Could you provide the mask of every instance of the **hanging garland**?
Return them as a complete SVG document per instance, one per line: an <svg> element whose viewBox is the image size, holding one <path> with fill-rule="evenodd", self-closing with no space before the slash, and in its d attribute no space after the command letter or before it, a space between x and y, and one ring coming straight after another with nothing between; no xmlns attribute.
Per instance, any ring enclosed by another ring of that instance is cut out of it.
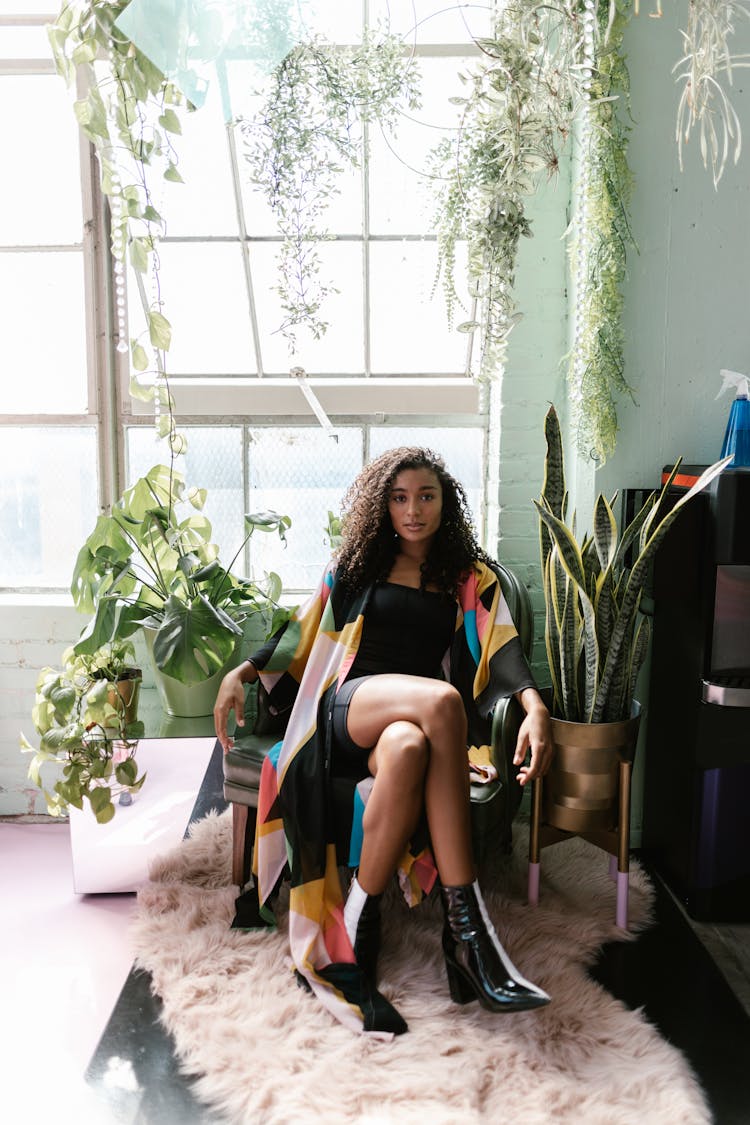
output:
<svg viewBox="0 0 750 1125"><path fill-rule="evenodd" d="M553 176L574 126L580 134L581 168L572 253L576 286L576 313L570 377L574 427L580 452L601 462L613 452L617 427L614 395L630 391L623 373L621 314L626 250L630 240L627 212L631 179L626 160L627 133L616 110L617 101L627 96L627 74L622 53L623 7L604 0L586 0L543 6L536 0L514 0L498 13L494 38L478 41L486 60L469 75L461 77L470 90L465 98L455 100L464 107L458 136L435 149L433 170L441 179L436 216L439 265L449 318L453 318L458 301L454 280L456 247L462 238L468 241L470 295L473 301L470 317L458 330L478 331L481 339L479 376L483 381L497 376L503 367L509 333L520 318L513 292L519 239L532 233L525 205L544 177Z"/></svg>
<svg viewBox="0 0 750 1125"><path fill-rule="evenodd" d="M617 431L616 395L633 394L624 374L623 295L627 251L633 244L628 213L633 181L627 162L628 131L620 107L627 104L629 90L627 70L622 52L623 34L627 21L622 0L613 8L603 0L583 0L584 99L577 119L579 170L576 182L577 199L570 252L574 282L575 315L568 376L572 431L580 454L601 465L614 451Z"/></svg>

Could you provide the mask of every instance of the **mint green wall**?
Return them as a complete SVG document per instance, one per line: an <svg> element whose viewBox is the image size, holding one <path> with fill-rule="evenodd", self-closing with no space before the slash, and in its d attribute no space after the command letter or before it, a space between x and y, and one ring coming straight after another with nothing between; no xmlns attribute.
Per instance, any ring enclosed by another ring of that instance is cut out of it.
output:
<svg viewBox="0 0 750 1125"><path fill-rule="evenodd" d="M624 400L619 408L620 431L616 453L596 477L596 492L658 483L660 468L681 454L686 462L709 463L718 458L731 401L728 394L715 401L720 385L719 368L750 371L750 76L746 70L735 70L733 100L744 129L744 150L737 166L729 164L717 190L701 162L698 138L693 136L685 150L684 171L680 173L674 136L678 92L671 70L680 53L679 26L686 26L687 0L666 5L662 21L642 16L632 20L625 39L631 76L633 125L629 158L636 180L632 211L633 230L641 254L631 254L625 295L626 375L635 390L637 405ZM736 51L750 51L750 26L737 20Z"/></svg>

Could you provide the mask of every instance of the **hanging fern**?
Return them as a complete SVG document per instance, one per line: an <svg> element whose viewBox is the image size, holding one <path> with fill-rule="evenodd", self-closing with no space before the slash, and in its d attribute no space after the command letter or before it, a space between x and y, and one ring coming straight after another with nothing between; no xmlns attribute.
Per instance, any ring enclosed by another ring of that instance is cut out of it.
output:
<svg viewBox="0 0 750 1125"><path fill-rule="evenodd" d="M277 286L284 316L280 329L294 352L298 327L305 325L317 340L329 327L324 317L325 299L337 290L321 273L319 243L329 237L325 227L325 215L332 201L340 192L339 177L346 167L359 168L364 150L366 125L376 122L384 131L393 133L403 108L419 108L418 75L414 61L405 54L399 37L366 30L358 47L346 49L315 38L292 49L275 69L267 95L256 115L241 122L251 181L263 191L284 239L279 253Z"/></svg>

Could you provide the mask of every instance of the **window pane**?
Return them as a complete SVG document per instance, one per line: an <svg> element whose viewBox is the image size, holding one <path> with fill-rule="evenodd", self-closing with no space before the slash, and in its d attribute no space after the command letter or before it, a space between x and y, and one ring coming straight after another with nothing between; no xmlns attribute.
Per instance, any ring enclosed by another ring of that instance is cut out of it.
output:
<svg viewBox="0 0 750 1125"><path fill-rule="evenodd" d="M208 494L203 512L212 524L213 541L219 545L221 562L228 566L244 539L242 461L242 432L240 427L177 426L185 434L188 444L187 453L175 459L175 468L184 478L188 487L206 488ZM153 427L140 426L127 428L128 485L131 485L156 464L169 464L169 452L165 442L156 438ZM244 559L241 554L233 570L239 574L243 573Z"/></svg>
<svg viewBox="0 0 750 1125"><path fill-rule="evenodd" d="M53 58L45 27L41 26L8 26L0 28L0 58L7 59L45 60ZM14 14L22 14L17 4L12 6Z"/></svg>
<svg viewBox="0 0 750 1125"><path fill-rule="evenodd" d="M82 218L79 157L79 133L70 98L62 80L55 75L43 76L0 76L0 135L3 153L11 154L14 173L3 176L0 216L0 245L35 245L80 243L82 238ZM43 132L29 126L30 122L43 123Z"/></svg>
<svg viewBox="0 0 750 1125"><path fill-rule="evenodd" d="M320 428L291 427L251 429L248 453L251 510L272 509L291 518L287 549L283 547L275 534L256 533L251 542L252 571L259 577L264 571L275 571L280 575L285 589L313 589L331 552L325 536L329 509L338 516L343 495L362 465L362 435L358 428L341 428L336 442Z"/></svg>
<svg viewBox="0 0 750 1125"><path fill-rule="evenodd" d="M320 260L320 278L333 284L340 292L331 292L320 309L321 317L331 325L321 339L315 340L306 325L297 330L297 349L295 355L291 355L286 341L278 330L283 318L279 295L273 290L277 283L278 268L276 262L277 247L270 244L256 244L250 248L255 298L263 350L263 366L266 374L285 374L294 365L300 365L310 374L322 374L364 371L362 296L362 244L342 243L323 243L318 247Z"/></svg>
<svg viewBox="0 0 750 1125"><path fill-rule="evenodd" d="M55 14L59 6L51 0L0 0L0 15L40 15Z"/></svg>
<svg viewBox="0 0 750 1125"><path fill-rule="evenodd" d="M484 428L478 427L372 427L370 433L370 455L372 459L389 449L404 445L430 448L442 457L448 470L464 486L478 534L481 539L483 479L485 471L484 452Z"/></svg>
<svg viewBox="0 0 750 1125"><path fill-rule="evenodd" d="M93 527L98 513L96 434L94 428L4 427L0 447L0 586L69 587L78 551Z"/></svg>
<svg viewBox="0 0 750 1125"><path fill-rule="evenodd" d="M183 132L175 141L178 157L178 169L185 183L172 183L162 180L155 185L155 206L167 219L169 236L196 235L238 235L238 224L231 170L230 155L218 84L212 81L205 104L194 113L181 113Z"/></svg>
<svg viewBox="0 0 750 1125"><path fill-rule="evenodd" d="M437 248L435 243L403 242L372 244L370 251L371 275L371 352L373 373L403 374L429 372L462 374L466 367L467 336L448 327L442 294L439 288L432 294L436 275ZM455 273L457 290L465 292L465 253L459 245L457 249ZM468 318L468 314L457 308L455 318L457 322ZM463 302L467 310L470 306L466 296Z"/></svg>
<svg viewBox="0 0 750 1125"><path fill-rule="evenodd" d="M169 374L251 374L257 371L248 309L247 292L239 244L208 243L188 244L169 243L161 246L160 288L164 303L164 313L172 324L173 342L167 357L167 369ZM129 310L132 335L140 335L146 329L138 291L131 273L129 280Z"/></svg>
<svg viewBox="0 0 750 1125"><path fill-rule="evenodd" d="M465 71L469 60L452 58L419 58L418 63L421 79L422 100L420 108L401 115L396 136L385 140L378 129L372 130L370 173L370 227L373 234L431 233L434 229L433 217L435 211L434 184L428 175L428 158L431 151L457 128L460 120L461 108L450 104L448 98L454 96L465 96L466 91L459 79L459 71Z"/></svg>
<svg viewBox="0 0 750 1125"><path fill-rule="evenodd" d="M492 6L488 3L480 4L449 4L442 0L412 0L404 4L397 4L390 0L369 0L370 24L376 25L378 20L390 20L390 31L402 35L410 43L415 41L419 44L438 43L467 43L473 38L490 35Z"/></svg>
<svg viewBox="0 0 750 1125"><path fill-rule="evenodd" d="M0 337L0 363L5 374L0 387L0 413L83 413L86 409L87 395L83 273L82 254L78 252L19 252L0 254L0 309L5 330Z"/></svg>
<svg viewBox="0 0 750 1125"><path fill-rule="evenodd" d="M362 188L361 173L343 165L346 170L335 178L336 193L321 216L318 224L320 228L334 234L360 234L362 230ZM251 135L240 123L235 129L238 165L245 215L246 230L250 237L280 236L276 219L260 189L251 182L247 153L251 144ZM245 73L240 64L234 64L232 72L232 96L233 108L237 115L245 119L249 128L262 107L262 99L243 92L242 77ZM337 164L343 164L337 153L334 158Z"/></svg>

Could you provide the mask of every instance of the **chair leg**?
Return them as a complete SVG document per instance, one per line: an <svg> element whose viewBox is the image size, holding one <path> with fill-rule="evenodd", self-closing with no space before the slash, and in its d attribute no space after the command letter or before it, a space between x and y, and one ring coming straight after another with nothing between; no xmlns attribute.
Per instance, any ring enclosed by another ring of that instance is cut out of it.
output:
<svg viewBox="0 0 750 1125"><path fill-rule="evenodd" d="M625 931L628 927L628 907L629 885L629 871L621 872L617 871L616 896L616 925Z"/></svg>
<svg viewBox="0 0 750 1125"><path fill-rule="evenodd" d="M540 873L540 857L539 834L541 819L542 793L542 779L538 778L532 782L532 805L529 840L528 891L528 904L534 906L538 905L539 897Z"/></svg>
<svg viewBox="0 0 750 1125"><path fill-rule="evenodd" d="M611 880L615 881L616 879L618 867L618 859L616 855L611 855L609 859L609 876Z"/></svg>
<svg viewBox="0 0 750 1125"><path fill-rule="evenodd" d="M232 883L242 889L245 882L245 844L248 813L248 806L234 801L232 805L233 813Z"/></svg>
<svg viewBox="0 0 750 1125"><path fill-rule="evenodd" d="M630 762L623 761L620 765L619 792L618 847L616 897L616 925L620 928L626 930L628 926L629 864L630 820L630 795L632 767Z"/></svg>

